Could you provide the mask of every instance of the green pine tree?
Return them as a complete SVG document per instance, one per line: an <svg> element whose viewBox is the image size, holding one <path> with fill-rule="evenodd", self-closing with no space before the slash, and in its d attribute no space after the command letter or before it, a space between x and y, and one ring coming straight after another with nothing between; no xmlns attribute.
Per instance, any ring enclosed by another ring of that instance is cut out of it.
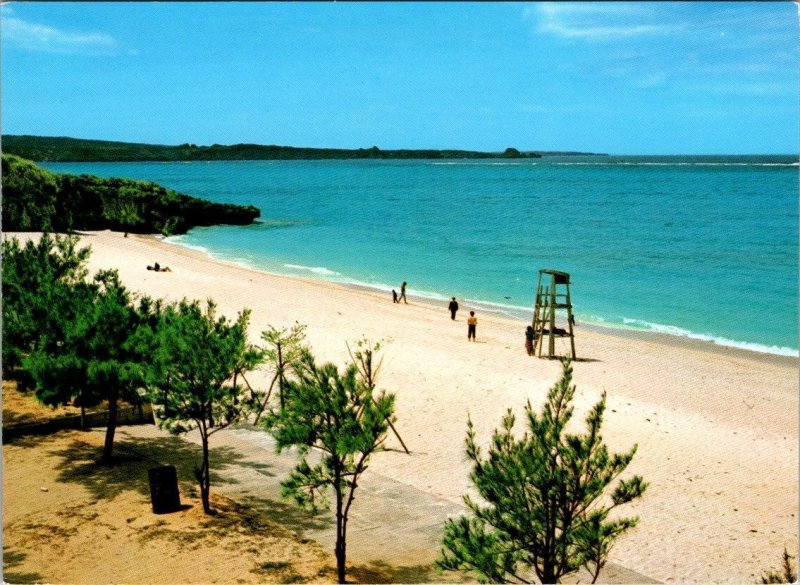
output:
<svg viewBox="0 0 800 585"><path fill-rule="evenodd" d="M264 349L265 361L273 366L275 372L268 390L256 415L254 423L257 425L268 403L275 385L277 382L280 406L284 407L284 389L287 377L287 372L291 364L297 362L305 350L305 326L296 322L291 328L277 328L270 326L261 334L262 340L266 342Z"/></svg>
<svg viewBox="0 0 800 585"><path fill-rule="evenodd" d="M648 485L638 476L620 480L609 494L606 489L626 468L636 452L636 446L626 453L610 455L600 433L606 401L605 393L586 418L586 434L570 434L566 430L573 413L571 402L575 393L570 362L564 360L562 377L550 391L540 414L535 413L529 401L525 409L528 431L519 439L513 433L515 418L510 409L503 419L501 428L494 432L487 457L483 457L477 443L471 419L468 424L466 453L473 465L471 480L486 505L481 505L466 495L464 499L472 515L448 520L445 526L442 553L436 565L445 570L472 570L482 582L527 583L535 576L542 583L554 583L583 567L589 570L595 582L616 539L637 524L638 518L608 517L612 510L641 496Z"/></svg>
<svg viewBox="0 0 800 585"><path fill-rule="evenodd" d="M174 433L183 433L196 428L200 435L202 446L202 463L196 469L204 512L211 514L210 489L209 439L216 432L244 419L253 412L258 405L257 396L238 382L242 373L252 369L263 359L261 352L247 341L247 331L250 312L244 309L233 322L224 317L216 318L216 305L209 300L205 312L197 301L191 302L185 300L177 305L164 307L157 333L156 349L149 370L149 396L154 405L161 426Z"/></svg>
<svg viewBox="0 0 800 585"><path fill-rule="evenodd" d="M328 492L332 492L336 521L335 555L339 582L344 584L346 569L346 539L348 518L360 477L367 468L371 455L383 450L389 421L393 418L394 395L382 392L375 396L372 388L364 382L357 366L353 363L342 373L331 363L318 366L310 353L306 352L293 364L296 380L286 380L284 408L268 413L263 425L276 439L279 450L294 446L299 447L301 460L288 479L282 482L284 496L295 498L298 504L314 509L320 504L329 508ZM306 458L311 447L322 453L321 462L312 466Z"/></svg>
<svg viewBox="0 0 800 585"><path fill-rule="evenodd" d="M85 282L87 274L86 263L90 254L90 248L78 249L78 238L73 236L54 236L44 233L38 242L29 241L22 247L16 238L4 239L2 246L2 355L4 377L25 380L25 373L19 370L24 357L30 354L36 347L54 349L64 342L64 329L92 294L94 286Z"/></svg>
<svg viewBox="0 0 800 585"><path fill-rule="evenodd" d="M69 319L65 321L63 342L56 347L41 345L23 361L23 365L31 374L37 384L36 395L43 403L53 405L72 403L81 407L94 406L108 400L108 421L101 463L111 464L119 401L124 400L130 403L138 403L141 399L140 393L145 381L145 363L150 357L139 348L140 328L148 319L152 319L149 299L144 299L137 310L132 304L130 294L122 284L116 271L100 271L95 277L97 288L93 295L82 298Z"/></svg>

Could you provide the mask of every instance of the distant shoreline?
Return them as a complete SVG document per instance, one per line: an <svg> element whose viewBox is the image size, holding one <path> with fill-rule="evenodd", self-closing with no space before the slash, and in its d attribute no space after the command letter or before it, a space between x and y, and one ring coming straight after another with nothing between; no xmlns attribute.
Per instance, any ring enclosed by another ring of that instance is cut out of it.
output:
<svg viewBox="0 0 800 585"><path fill-rule="evenodd" d="M519 150L511 146L499 152L458 149L381 149L376 146L354 149L284 146L275 145L245 144L199 146L195 144L167 145L123 142L73 138L20 135L4 135L3 140L4 152L39 162L145 162L240 160L407 160L432 159L537 159L543 156L608 156L604 154L584 152Z"/></svg>

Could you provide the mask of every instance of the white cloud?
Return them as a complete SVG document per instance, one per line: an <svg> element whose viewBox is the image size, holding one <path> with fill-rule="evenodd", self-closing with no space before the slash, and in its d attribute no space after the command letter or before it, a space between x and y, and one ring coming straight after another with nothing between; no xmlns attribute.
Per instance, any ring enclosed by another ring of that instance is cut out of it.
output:
<svg viewBox="0 0 800 585"><path fill-rule="evenodd" d="M3 40L24 49L58 53L107 54L114 52L117 47L117 43L113 37L107 34L94 32L74 32L61 30L51 26L29 22L16 16L9 6L5 5L2 8L2 18L1 22Z"/></svg>
<svg viewBox="0 0 800 585"><path fill-rule="evenodd" d="M680 30L684 27L678 24L663 24L647 6L633 4L589 3L584 4L560 3L541 3L532 8L526 8L523 13L525 19L533 19L537 22L539 31L566 38L590 41L609 41L634 37L671 34Z"/></svg>

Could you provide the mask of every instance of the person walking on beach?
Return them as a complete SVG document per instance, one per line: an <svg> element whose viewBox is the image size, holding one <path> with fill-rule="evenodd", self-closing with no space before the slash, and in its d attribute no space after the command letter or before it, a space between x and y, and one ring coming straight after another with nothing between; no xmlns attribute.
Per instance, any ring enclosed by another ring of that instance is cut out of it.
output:
<svg viewBox="0 0 800 585"><path fill-rule="evenodd" d="M404 281L401 286L400 294L399 298L403 300L405 304L409 304L407 302L406 293L406 289L407 283ZM399 303L399 299L397 302Z"/></svg>
<svg viewBox="0 0 800 585"><path fill-rule="evenodd" d="M525 346L527 353L529 356L533 355L533 343L535 335L533 327L529 325L526 329L525 336Z"/></svg>
<svg viewBox="0 0 800 585"><path fill-rule="evenodd" d="M448 308L451 314L451 320L455 320L456 316L456 312L458 311L459 307L455 297L451 297L453 298L449 304Z"/></svg>
<svg viewBox="0 0 800 585"><path fill-rule="evenodd" d="M399 304L398 297L396 290L392 289L393 303L397 304L398 302Z"/></svg>
<svg viewBox="0 0 800 585"><path fill-rule="evenodd" d="M476 327L478 321L474 311L470 311L470 316L467 320L468 326L468 341L476 341Z"/></svg>

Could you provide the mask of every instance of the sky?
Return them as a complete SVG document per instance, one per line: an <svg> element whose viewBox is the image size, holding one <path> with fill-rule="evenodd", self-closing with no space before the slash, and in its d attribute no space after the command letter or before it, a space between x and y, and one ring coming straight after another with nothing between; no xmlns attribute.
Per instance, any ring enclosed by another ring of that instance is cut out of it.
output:
<svg viewBox="0 0 800 585"><path fill-rule="evenodd" d="M166 144L249 143L348 148L458 148L474 150L565 150L628 154L788 154L799 153L798 6L790 2L691 3L649 2L613 3L166 3L8 3L0 9L2 132Z"/></svg>

